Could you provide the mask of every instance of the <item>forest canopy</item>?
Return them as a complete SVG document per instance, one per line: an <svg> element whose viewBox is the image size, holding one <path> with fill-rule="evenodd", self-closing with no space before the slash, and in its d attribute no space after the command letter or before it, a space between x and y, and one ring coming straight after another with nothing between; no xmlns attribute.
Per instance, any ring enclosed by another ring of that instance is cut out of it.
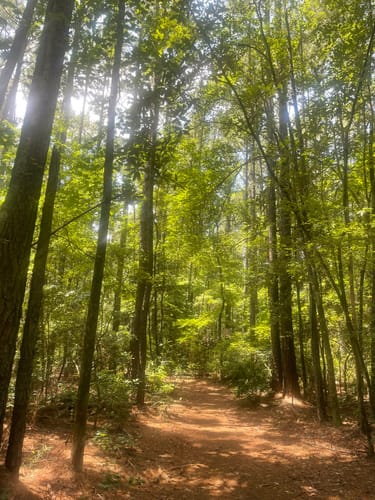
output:
<svg viewBox="0 0 375 500"><path fill-rule="evenodd" d="M307 399L316 405L318 418L340 424L343 401L356 401L360 426L372 451L370 419L375 417L375 245L374 58L375 12L371 0L252 0L167 0L48 0L6 0L0 4L0 437L7 443L6 467L18 473L29 403L37 405L69 399L74 407L72 467L81 471L89 406L94 405L114 414L124 412L133 401L142 407L148 392L162 389L170 373L218 376L236 388L238 395L251 398L271 391ZM2 430L9 421L9 433Z"/></svg>

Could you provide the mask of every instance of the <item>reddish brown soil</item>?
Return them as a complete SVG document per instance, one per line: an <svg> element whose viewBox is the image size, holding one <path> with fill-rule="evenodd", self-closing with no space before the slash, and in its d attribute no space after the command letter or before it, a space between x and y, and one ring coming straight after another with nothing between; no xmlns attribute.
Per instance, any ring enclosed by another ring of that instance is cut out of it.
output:
<svg viewBox="0 0 375 500"><path fill-rule="evenodd" d="M29 431L26 445L25 464L22 468L19 482L13 481L3 471L0 480L0 500L23 499L137 499L141 500L156 499L200 500L209 499L302 499L312 497L329 500L358 500L375 499L375 461L366 457L364 444L355 426L347 425L338 429L316 424L313 409L306 404L278 399L266 402L255 408L246 407L237 400L226 387L209 381L185 379L179 381L171 403L136 414L132 422L126 424L126 429L134 438L134 442L123 442L123 446L114 444L105 452L90 440L86 448L85 472L73 475L69 467L69 431L57 422L52 426L35 428Z"/></svg>

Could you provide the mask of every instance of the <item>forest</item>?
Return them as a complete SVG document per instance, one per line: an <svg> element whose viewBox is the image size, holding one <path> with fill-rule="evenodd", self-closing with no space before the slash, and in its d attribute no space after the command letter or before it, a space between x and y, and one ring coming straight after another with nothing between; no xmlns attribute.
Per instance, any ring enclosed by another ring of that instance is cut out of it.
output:
<svg viewBox="0 0 375 500"><path fill-rule="evenodd" d="M83 470L87 423L93 409L110 417L125 415L133 403L141 408L154 393L168 391L170 377L181 374L217 378L234 388L238 396L253 400L272 392L312 403L318 420L340 426L346 404L352 404L370 456L373 452L372 425L375 420L375 107L374 56L375 12L372 0L86 0L2 0L0 6L0 436L7 469L17 475L22 463L22 449L31 410L54 403L73 407L71 454L73 471Z"/></svg>

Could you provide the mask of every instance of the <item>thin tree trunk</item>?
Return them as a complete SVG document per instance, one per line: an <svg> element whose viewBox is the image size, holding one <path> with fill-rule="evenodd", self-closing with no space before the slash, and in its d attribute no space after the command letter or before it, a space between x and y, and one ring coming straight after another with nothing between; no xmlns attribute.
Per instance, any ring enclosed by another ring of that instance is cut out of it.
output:
<svg viewBox="0 0 375 500"><path fill-rule="evenodd" d="M290 193L290 176L289 153L287 149L288 135L288 125L289 119L288 115L286 89L285 87L279 91L279 131L281 143L280 159L281 161L279 182L280 180L280 202L279 219L280 247L279 260L280 304L281 351L282 352L283 372L283 393L295 396L300 396L294 343L294 339L292 313L292 284L291 277L289 273L289 267L291 260L291 213L290 200L287 194Z"/></svg>
<svg viewBox="0 0 375 500"><path fill-rule="evenodd" d="M114 296L113 311L112 328L114 332L118 332L120 328L121 318L121 301L123 280L124 268L124 253L126 246L127 237L128 231L128 218L127 211L128 205L125 200L125 212L123 220L123 226L121 230L119 248L117 259L116 283Z"/></svg>
<svg viewBox="0 0 375 500"><path fill-rule="evenodd" d="M17 97L17 93L21 76L22 70L23 61L20 60L17 65L16 68L12 83L5 100L2 111L2 117L12 123L16 123L16 113Z"/></svg>
<svg viewBox="0 0 375 500"><path fill-rule="evenodd" d="M298 336L300 355L300 362L302 375L303 391L304 396L306 397L307 391L307 378L305 358L304 348L303 321L302 317L301 296L300 284L298 281L296 284L297 301L298 313Z"/></svg>
<svg viewBox="0 0 375 500"><path fill-rule="evenodd" d="M319 283L316 270L310 262L309 267L309 277L311 285L311 290L313 294L313 299L317 308L323 348L326 362L325 366L327 371L328 393L328 404L332 419L332 420L335 425L339 425L341 421L337 396L335 372L333 358L330 343L328 326L326 320L324 307L320 291Z"/></svg>
<svg viewBox="0 0 375 500"><path fill-rule="evenodd" d="M9 385L13 363L25 289L28 266L44 171L63 66L63 60L68 40L67 36L74 4L73 0L48 0L45 23L41 39L25 117L8 192L4 203L0 210L0 341L2 347L0 351L0 441L1 438Z"/></svg>
<svg viewBox="0 0 375 500"><path fill-rule="evenodd" d="M371 296L370 319L371 343L371 386L370 384L371 406L373 415L375 416L375 339L375 228L370 228L371 250L371 256L370 260L371 270ZM374 150L374 126L375 114L373 110L372 111L371 128L369 136L369 156L368 154L370 165L371 197L371 211L373 218L375 215L375 173Z"/></svg>
<svg viewBox="0 0 375 500"><path fill-rule="evenodd" d="M82 144L83 135L85 119L87 102L88 96L89 84L90 72L90 68L88 67L86 71L85 80L85 86L84 91L82 108L80 116L79 126L78 137L78 144Z"/></svg>
<svg viewBox="0 0 375 500"><path fill-rule="evenodd" d="M310 283L310 327L311 347L314 382L317 411L319 421L321 422L327 420L326 405L321 367L320 354L320 341L317 320L316 304L312 287Z"/></svg>
<svg viewBox="0 0 375 500"><path fill-rule="evenodd" d="M276 193L274 181L271 177L269 183L268 209L269 227L269 264L270 268L268 282L269 307L270 313L270 328L272 351L272 389L276 392L282 391L282 370L281 349L280 332L279 309L279 290L277 268L277 234L276 211Z"/></svg>
<svg viewBox="0 0 375 500"><path fill-rule="evenodd" d="M146 380L145 379L147 348L147 322L150 306L150 300L152 284L153 268L153 196L155 159L153 152L151 157L148 161L146 167L144 176L143 199L141 211L140 230L140 251L139 274L136 295L135 311L133 329L133 334L135 350L132 355L137 357L136 367L136 378L138 379L137 404L141 406L144 404ZM155 148L156 136L153 140L153 148Z"/></svg>
<svg viewBox="0 0 375 500"><path fill-rule="evenodd" d="M109 102L105 159L104 168L103 193L94 269L87 315L81 362L80 376L75 413L75 419L73 432L72 455L72 466L75 471L82 471L86 433L89 392L97 329L101 292L103 278L107 244L107 239L110 216L110 210L112 195L112 182L114 150L116 106L120 78L121 56L123 41L125 6L125 0L119 0L118 7L116 42L112 72L111 91Z"/></svg>
<svg viewBox="0 0 375 500"><path fill-rule="evenodd" d="M0 76L0 112L2 110L10 80L11 80L16 65L22 61L26 47L28 34L30 29L35 8L38 0L28 0L26 5L19 25L16 31L15 36L6 61L5 65L2 70Z"/></svg>

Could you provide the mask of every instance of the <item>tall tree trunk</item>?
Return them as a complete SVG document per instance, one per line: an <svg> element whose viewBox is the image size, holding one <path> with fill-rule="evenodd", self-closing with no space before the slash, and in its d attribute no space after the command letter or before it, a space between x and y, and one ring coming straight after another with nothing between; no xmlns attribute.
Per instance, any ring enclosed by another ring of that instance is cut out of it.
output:
<svg viewBox="0 0 375 500"><path fill-rule="evenodd" d="M120 236L119 248L117 258L116 282L114 294L112 326L113 332L118 332L120 328L121 320L121 299L123 286L124 264L124 260L125 258L124 253L126 246L127 237L128 231L128 217L127 213L128 205L127 201L125 201L124 210L124 214Z"/></svg>
<svg viewBox="0 0 375 500"><path fill-rule="evenodd" d="M311 283L310 286L310 326L311 348L315 394L318 418L320 422L325 421L327 417L326 412L326 406L321 367L320 352L320 339L317 321L316 301L315 300Z"/></svg>
<svg viewBox="0 0 375 500"><path fill-rule="evenodd" d="M89 66L86 70L85 79L85 84L84 91L82 108L81 110L79 123L78 140L78 144L82 144L84 128L86 112L86 108L87 104L88 94L90 78L90 68Z"/></svg>
<svg viewBox="0 0 375 500"><path fill-rule="evenodd" d="M372 413L375 416L375 391L375 228L370 227L371 254L370 262L371 276L370 280L371 284L371 297L370 320L371 342L371 384L370 388ZM375 176L374 143L374 129L375 113L372 109L372 117L369 138L369 155L368 153L369 161L370 174L371 190L371 209L372 217L375 217Z"/></svg>
<svg viewBox="0 0 375 500"><path fill-rule="evenodd" d="M269 229L269 266L270 268L268 280L268 292L269 300L271 340L272 350L272 389L277 392L282 391L282 369L281 348L280 331L279 308L279 289L277 267L277 233L276 210L276 192L274 180L270 177L269 182L268 209Z"/></svg>
<svg viewBox="0 0 375 500"><path fill-rule="evenodd" d="M16 65L22 61L26 47L28 34L30 29L35 8L38 0L28 0L26 5L19 25L16 31L15 36L4 66L0 75L0 115L4 103L8 87Z"/></svg>
<svg viewBox="0 0 375 500"><path fill-rule="evenodd" d="M71 113L71 99L73 92L74 75L80 31L79 27L80 21L76 21L74 39L72 46L72 54L69 66L63 104L64 126L56 145L54 145L51 157L48 180L42 214L38 241L30 287L28 305L23 332L15 391L15 396L9 440L5 464L8 470L18 475L22 459L22 450L26 424L27 409L29 401L34 356L39 329L42 308L43 288L45 281L45 275L52 224L54 205L58 184L61 159L61 145L65 144L67 136L67 128Z"/></svg>
<svg viewBox="0 0 375 500"><path fill-rule="evenodd" d="M276 392L282 391L283 383L283 372L281 348L281 342L280 319L279 306L278 245L277 210L276 171L276 163L273 159L271 150L269 159L267 155L265 158L269 163L268 168L269 173L267 202L268 202L268 254L269 269L268 282L268 294L270 317L270 330L272 353L272 373L271 388ZM267 108L267 136L270 144L272 144L274 135L273 130L274 117L273 104L269 100Z"/></svg>
<svg viewBox="0 0 375 500"><path fill-rule="evenodd" d="M133 328L133 358L135 358L136 376L138 380L137 401L138 405L144 405L146 378L145 380L147 348L147 323L150 306L150 299L152 286L153 268L153 199L154 181L155 159L156 136L158 121L158 110L156 110L152 134L152 151L145 167L143 186L143 198L141 210L140 229L140 252L138 278Z"/></svg>
<svg viewBox="0 0 375 500"><path fill-rule="evenodd" d="M123 42L125 7L125 0L119 0L118 5L116 41L112 73L111 90L108 109L108 118L104 169L103 192L100 219L93 276L87 315L81 362L80 377L75 412L75 419L73 432L72 455L72 466L75 471L82 471L86 434L88 402L98 320L101 293L107 245L107 239L110 216L110 210L112 195L112 182L114 151L116 105L120 78L121 56Z"/></svg>
<svg viewBox="0 0 375 500"><path fill-rule="evenodd" d="M292 282L289 270L291 259L291 208L290 193L290 167L289 163L290 159L287 146L288 140L288 126L289 118L288 114L286 88L284 87L279 92L279 130L281 146L280 157L280 174L279 178L280 186L279 233L280 233L279 270L280 296L280 315L281 345L283 368L283 390L284 394L300 396L294 342L292 311Z"/></svg>
<svg viewBox="0 0 375 500"><path fill-rule="evenodd" d="M304 348L304 330L302 314L301 295L300 283L298 281L296 284L297 301L298 315L298 339L300 355L300 362L302 375L303 391L304 396L306 397L307 391L307 378L305 357Z"/></svg>
<svg viewBox="0 0 375 500"><path fill-rule="evenodd" d="M257 266L257 251L254 242L256 239L256 213L255 198L256 192L255 188L256 184L255 175L255 160L249 162L249 152L246 148L245 183L244 190L245 194L246 216L248 228L249 226L245 258L245 298L246 317L248 314L249 320L250 341L255 341L255 331L258 308Z"/></svg>
<svg viewBox="0 0 375 500"><path fill-rule="evenodd" d="M16 67L15 72L12 83L5 100L2 110L2 118L7 120L12 123L16 123L17 93L21 76L22 71L23 61L20 60Z"/></svg>
<svg viewBox="0 0 375 500"><path fill-rule="evenodd" d="M25 289L28 266L44 171L63 66L63 60L68 41L67 36L74 4L73 0L48 0L45 23L40 44L25 117L8 192L4 203L0 210L0 341L2 347L0 351L0 439L2 432L8 392Z"/></svg>
<svg viewBox="0 0 375 500"><path fill-rule="evenodd" d="M329 335L329 331L326 319L322 296L321 297L319 282L317 272L314 265L310 262L308 265L309 277L311 285L311 290L313 294L313 299L317 309L324 353L326 364L325 364L327 372L328 388L328 406L331 414L332 420L335 425L339 425L341 420L340 415L336 387L336 382L333 357L330 344ZM314 368L318 371L318 365Z"/></svg>
<svg viewBox="0 0 375 500"><path fill-rule="evenodd" d="M26 314L19 360L15 390L15 396L8 447L5 464L8 470L18 475L22 460L22 448L26 425L27 408L31 389L31 381L36 344L39 332L39 324L42 305L43 289L50 237L55 197L58 185L59 159L57 158L58 150L54 148L51 160L48 180L40 227L40 231L30 286L28 306Z"/></svg>

